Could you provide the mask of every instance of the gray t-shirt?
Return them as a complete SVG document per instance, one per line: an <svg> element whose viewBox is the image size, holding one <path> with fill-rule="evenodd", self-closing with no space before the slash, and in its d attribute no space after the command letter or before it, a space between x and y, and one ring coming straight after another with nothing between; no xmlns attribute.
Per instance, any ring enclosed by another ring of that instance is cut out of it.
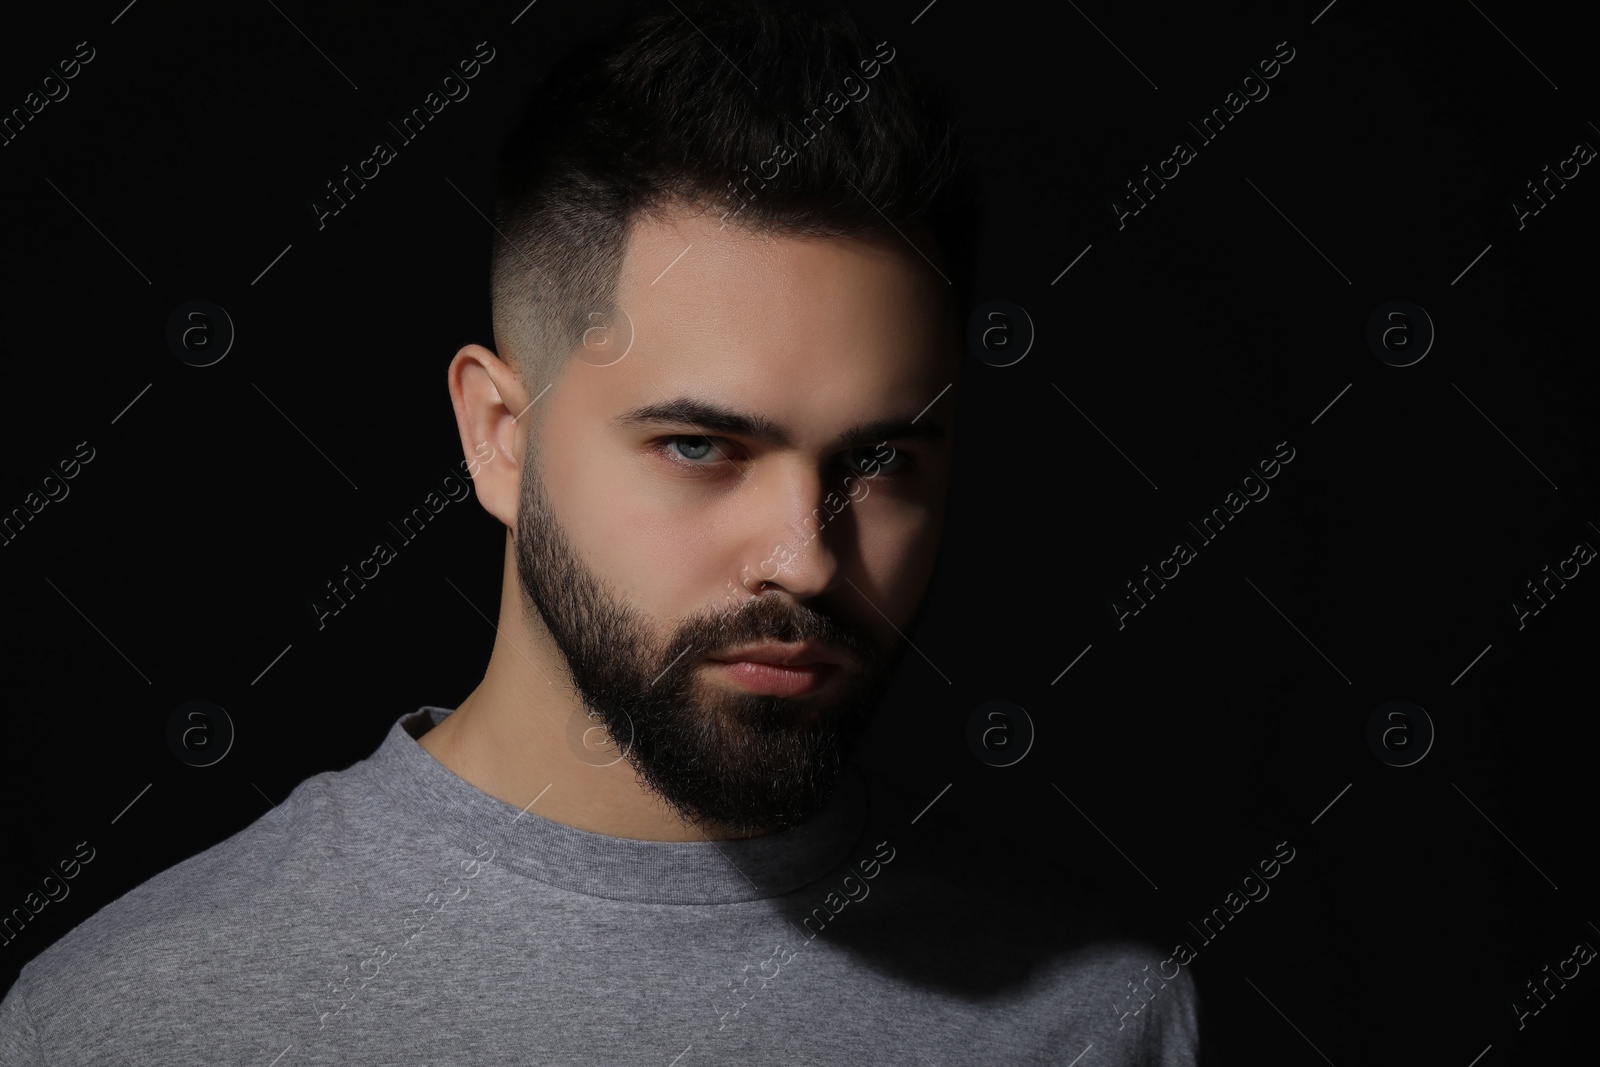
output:
<svg viewBox="0 0 1600 1067"><path fill-rule="evenodd" d="M1197 1054L1197 997L1187 969L1161 979L1159 947L1110 933L1090 889L1029 861L961 816L958 795L913 798L855 764L847 764L828 807L800 827L764 837L718 842L645 842L582 831L488 796L433 759L414 739L450 711L429 706L396 722L371 758L304 780L283 804L235 835L155 876L95 913L29 963L0 1005L0 1065L206 1065L403 1064L692 1066L712 1064L943 1065L1193 1065Z"/></svg>

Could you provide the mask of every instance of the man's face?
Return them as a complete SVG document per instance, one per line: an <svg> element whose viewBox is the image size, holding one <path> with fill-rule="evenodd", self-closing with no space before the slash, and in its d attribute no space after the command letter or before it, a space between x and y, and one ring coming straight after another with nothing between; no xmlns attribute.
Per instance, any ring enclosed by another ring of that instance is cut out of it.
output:
<svg viewBox="0 0 1600 1067"><path fill-rule="evenodd" d="M692 823L741 836L788 828L816 813L832 793L839 767L889 682L933 567L948 489L956 356L943 308L945 281L904 241L813 240L752 235L704 217L635 224L627 246L610 333L594 331L539 402L547 406L525 457L514 548L522 587L568 662L579 695L645 785ZM836 663L806 671L764 670L721 662L754 644L820 641ZM679 400L763 419L780 437L685 416Z"/></svg>

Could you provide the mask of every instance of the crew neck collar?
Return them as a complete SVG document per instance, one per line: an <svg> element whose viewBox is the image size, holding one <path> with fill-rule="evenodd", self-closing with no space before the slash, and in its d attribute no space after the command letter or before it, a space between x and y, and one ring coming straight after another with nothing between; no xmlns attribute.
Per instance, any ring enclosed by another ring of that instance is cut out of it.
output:
<svg viewBox="0 0 1600 1067"><path fill-rule="evenodd" d="M863 774L850 762L843 763L835 792L823 809L807 821L786 831L747 839L687 842L645 841L585 831L520 809L478 789L437 761L416 739L454 710L425 705L399 718L362 768L404 818L432 826L484 859L493 848L491 863L559 888L601 898L655 904L728 904L781 896L816 881L846 859L866 829L869 791Z"/></svg>

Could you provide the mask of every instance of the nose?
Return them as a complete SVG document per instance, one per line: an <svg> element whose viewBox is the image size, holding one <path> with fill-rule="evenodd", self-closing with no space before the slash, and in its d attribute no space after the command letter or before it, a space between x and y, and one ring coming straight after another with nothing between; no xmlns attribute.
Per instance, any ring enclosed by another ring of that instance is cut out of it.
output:
<svg viewBox="0 0 1600 1067"><path fill-rule="evenodd" d="M841 490L829 486L815 471L782 470L774 469L761 475L761 487L752 491L756 500L749 513L753 530L741 573L742 585L753 592L779 587L801 600L824 595L840 582L841 569L835 524L842 519L846 498Z"/></svg>

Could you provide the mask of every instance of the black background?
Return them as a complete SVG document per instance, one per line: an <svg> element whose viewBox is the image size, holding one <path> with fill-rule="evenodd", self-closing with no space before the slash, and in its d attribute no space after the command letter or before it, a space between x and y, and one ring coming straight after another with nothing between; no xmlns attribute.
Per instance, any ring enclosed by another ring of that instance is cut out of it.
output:
<svg viewBox="0 0 1600 1067"><path fill-rule="evenodd" d="M1593 858L1594 568L1586 567L1520 630L1510 601L1581 540L1597 545L1592 242L1600 189L1589 165L1519 230L1511 199L1580 141L1600 146L1591 48L1571 8L1361 3L1155 7L855 3L862 25L919 76L949 87L983 166L987 214L977 296L1025 307L1037 335L1022 361L1000 368L970 357L961 382L955 498L935 586L866 756L935 809L982 822L1037 864L1087 867L1161 943L1176 943L1282 840L1297 858L1195 961L1212 1063L1579 1063L1600 980L1587 969L1520 1031L1511 1004L1541 969L1600 939ZM306 777L368 756L397 716L426 703L454 706L482 675L494 635L503 529L474 502L454 504L321 631L309 602L462 460L444 377L450 355L469 341L492 345L487 288L491 162L528 88L569 45L622 10L611 3L239 6L117 1L38 13L3 35L0 106L9 111L84 39L96 56L0 155L4 205L3 509L7 514L85 439L95 459L0 552L4 613L6 861L0 908L9 912L84 840L96 858L0 955L6 985L29 958L132 886L255 821ZM482 39L497 51L471 88L320 231L308 203ZM1120 630L1109 603L1284 440L1296 451L1270 488ZM1108 203L1284 40L1295 53L1256 101L1119 230ZM1026 759L1002 770L980 763L966 741L972 710L994 698L1022 705L1037 732ZM167 718L191 698L224 706L238 733L224 761L194 769L167 748ZM1365 341L1372 309L1397 298L1425 307L1438 336L1420 363L1391 367ZM166 344L168 316L194 298L225 307L238 333L225 360L199 369ZM1423 706L1437 734L1420 763L1390 767L1367 745L1368 717L1391 698Z"/></svg>

